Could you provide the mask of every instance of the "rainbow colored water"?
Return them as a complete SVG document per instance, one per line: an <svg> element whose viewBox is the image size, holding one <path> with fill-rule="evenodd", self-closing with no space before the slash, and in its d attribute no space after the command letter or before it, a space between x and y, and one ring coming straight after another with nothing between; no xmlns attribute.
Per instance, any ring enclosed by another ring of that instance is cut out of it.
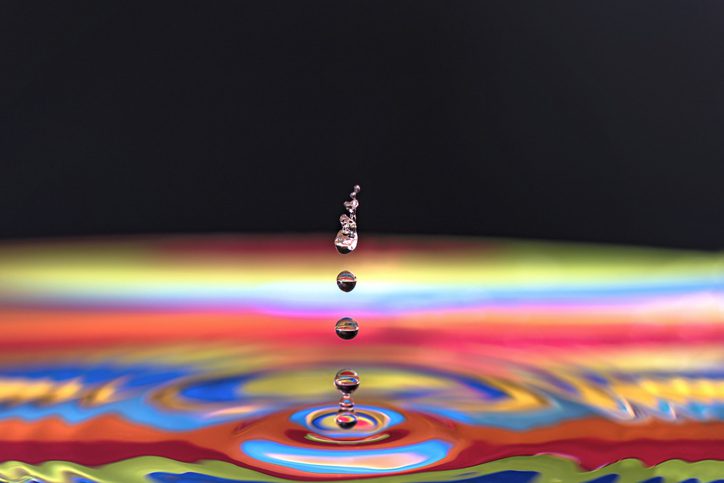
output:
<svg viewBox="0 0 724 483"><path fill-rule="evenodd" d="M724 482L724 257L713 254L660 250L456 239L366 238L354 257L337 256L326 237L248 237L244 238L159 238L142 240L4 244L0 256L0 481L85 482L266 482L331 479L414 482ZM334 422L338 400L329 377L342 367L354 367L363 378L357 399L359 422L352 430L340 430ZM360 322L360 334L352 341L340 341L334 331L334 321L351 314ZM334 275L344 268L352 271L361 279L352 296L337 289Z"/></svg>

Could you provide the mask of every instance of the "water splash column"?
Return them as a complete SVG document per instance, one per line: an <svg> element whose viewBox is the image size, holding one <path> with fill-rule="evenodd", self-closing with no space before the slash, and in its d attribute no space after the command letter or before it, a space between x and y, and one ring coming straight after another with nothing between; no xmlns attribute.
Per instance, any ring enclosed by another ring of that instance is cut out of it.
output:
<svg viewBox="0 0 724 483"><path fill-rule="evenodd" d="M357 418L352 397L352 393L358 388L360 381L359 375L353 369L341 369L335 376L334 383L335 387L341 394L338 413L335 420L337 425L342 429L352 429L357 423ZM347 213L340 215L341 228L337 233L334 244L339 254L345 255L350 253L356 249L358 242L356 213L359 203L357 196L360 190L360 185L355 185L350 195L350 200L343 203ZM359 329L359 324L352 317L343 317L336 322L335 331L338 337L344 340L351 340L357 336ZM347 270L343 270L337 276L337 286L344 292L350 292L356 287L357 279L353 273Z"/></svg>

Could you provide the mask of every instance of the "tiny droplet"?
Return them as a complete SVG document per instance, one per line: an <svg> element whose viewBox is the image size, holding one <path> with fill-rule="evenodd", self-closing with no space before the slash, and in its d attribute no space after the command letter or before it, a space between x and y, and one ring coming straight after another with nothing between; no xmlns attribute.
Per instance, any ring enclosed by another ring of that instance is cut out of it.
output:
<svg viewBox="0 0 724 483"><path fill-rule="evenodd" d="M353 411L354 409L354 402L350 394L343 394L339 401L339 410L342 411Z"/></svg>

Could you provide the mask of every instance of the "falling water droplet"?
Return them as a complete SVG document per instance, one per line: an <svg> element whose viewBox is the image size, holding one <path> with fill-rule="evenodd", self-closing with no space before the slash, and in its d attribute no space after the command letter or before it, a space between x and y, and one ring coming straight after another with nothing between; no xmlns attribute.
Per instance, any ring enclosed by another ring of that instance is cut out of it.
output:
<svg viewBox="0 0 724 483"><path fill-rule="evenodd" d="M347 340L353 339L357 335L359 330L359 326L357 322L353 319L349 317L345 317L336 322L335 330L338 337L342 339Z"/></svg>
<svg viewBox="0 0 724 483"><path fill-rule="evenodd" d="M357 419L356 415L351 412L340 412L335 419L336 424L342 429L350 429L354 427L357 423L358 419Z"/></svg>
<svg viewBox="0 0 724 483"><path fill-rule="evenodd" d="M335 387L342 393L347 395L352 393L359 387L360 379L356 371L349 369L342 369L336 374L334 382Z"/></svg>
<svg viewBox="0 0 724 483"><path fill-rule="evenodd" d="M351 272L345 270L341 272L337 275L337 284L340 289L345 292L351 292L355 288L357 281L356 276Z"/></svg>
<svg viewBox="0 0 724 483"><path fill-rule="evenodd" d="M345 233L344 229L339 230L335 239L335 246L337 250L340 254L347 254L355 250L357 246L358 238L356 233Z"/></svg>

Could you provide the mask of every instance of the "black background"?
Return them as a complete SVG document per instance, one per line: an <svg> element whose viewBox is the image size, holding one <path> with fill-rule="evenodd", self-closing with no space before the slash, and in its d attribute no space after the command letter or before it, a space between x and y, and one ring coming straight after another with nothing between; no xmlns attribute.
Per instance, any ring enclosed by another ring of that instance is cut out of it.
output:
<svg viewBox="0 0 724 483"><path fill-rule="evenodd" d="M2 238L181 232L335 232L342 202L355 182L361 184L360 231L390 233L436 233L556 239L715 249L724 246L724 2L558 1L326 1L260 1L172 2L0 2L0 234Z"/></svg>

